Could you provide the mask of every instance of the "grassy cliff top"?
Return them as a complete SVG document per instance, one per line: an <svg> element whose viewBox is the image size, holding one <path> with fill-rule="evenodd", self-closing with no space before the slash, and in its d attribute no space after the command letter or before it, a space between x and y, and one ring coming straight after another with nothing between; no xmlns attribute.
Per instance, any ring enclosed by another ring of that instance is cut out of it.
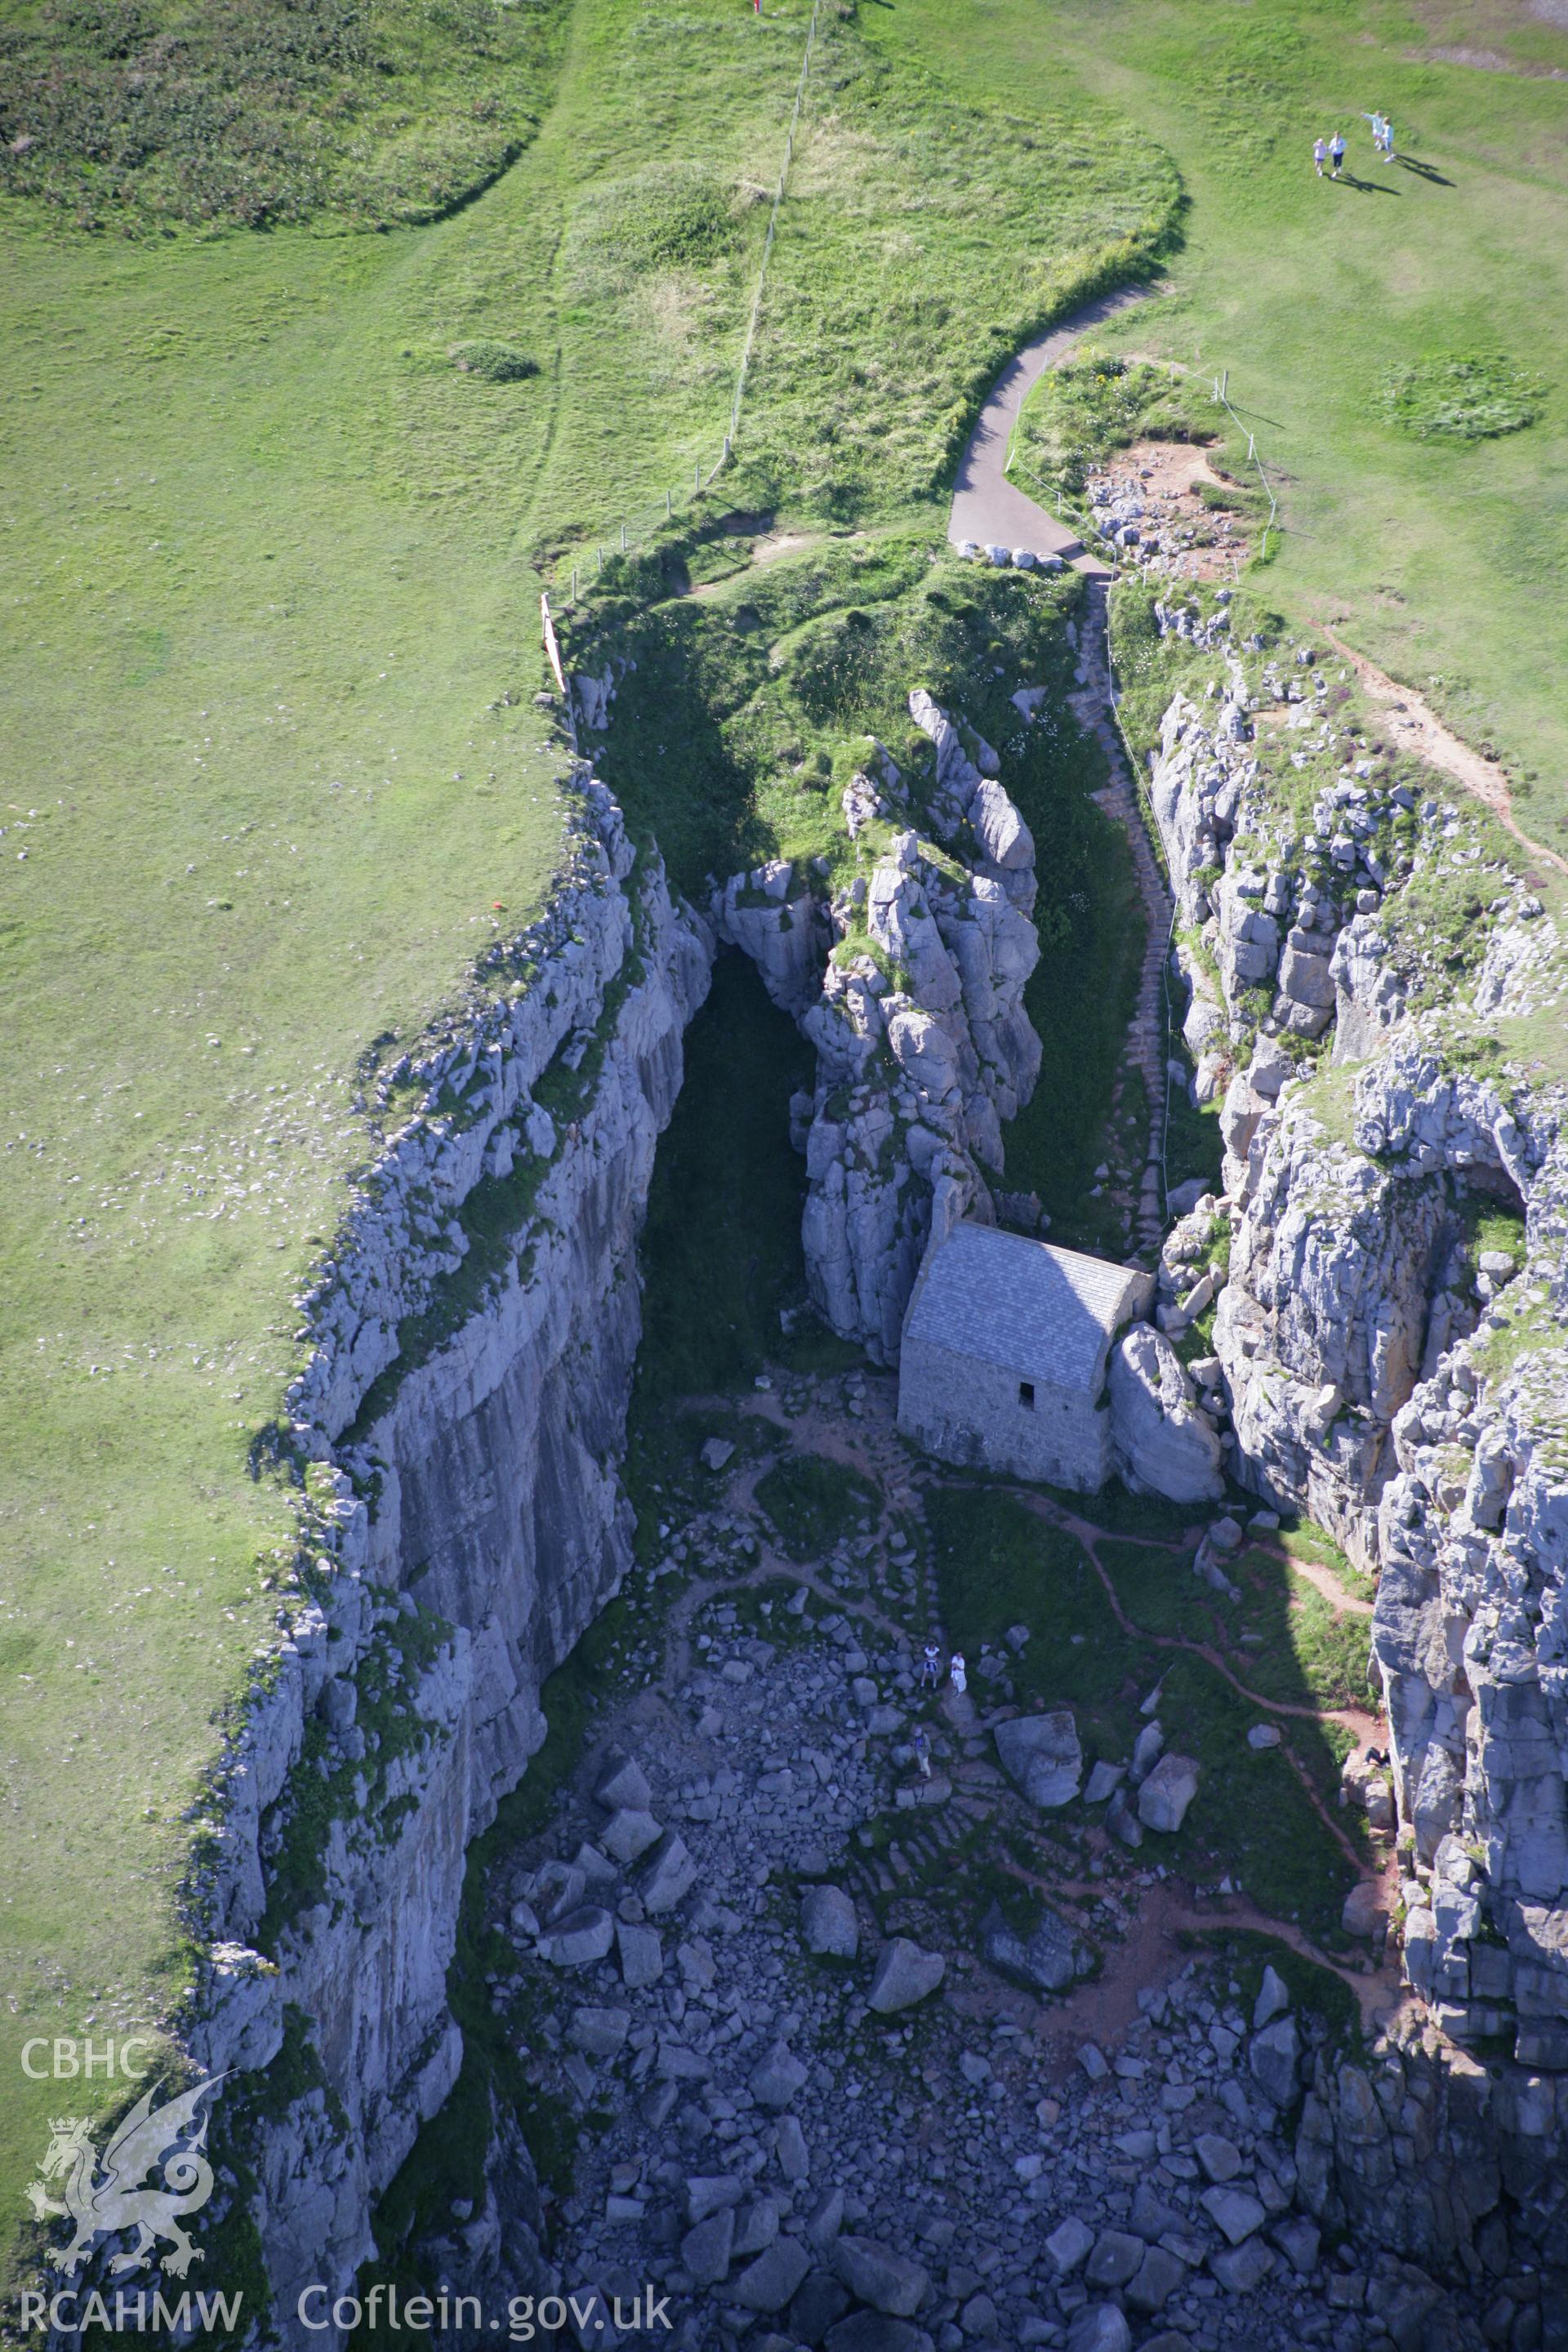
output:
<svg viewBox="0 0 1568 2352"><path fill-rule="evenodd" d="M1083 86L1132 121L1178 164L1190 204L1164 294L1096 331L1105 345L1192 367L1201 390L1224 368L1241 428L1213 410L1231 470L1245 471L1248 428L1280 491L1286 530L1269 591L1300 625L1331 624L1358 649L1430 698L1458 733L1507 761L1524 829L1561 852L1568 845L1568 702L1560 685L1568 651L1568 154L1560 133L1568 29L1502 0L1460 9L1447 0L1299 5L1292 0L1142 0L1134 8L1104 0L907 0L865 18L879 48L915 56L974 100ZM1468 399L1479 377L1529 396L1475 405L1529 410L1528 426L1479 436L1410 429ZM1338 126L1348 142L1347 177L1319 183L1310 150ZM1398 161L1376 162L1363 110L1393 116Z"/></svg>
<svg viewBox="0 0 1568 2352"><path fill-rule="evenodd" d="M122 2030L168 2013L187 1971L176 1910L187 1808L276 1612L269 1587L295 1539L290 1496L246 1465L300 1358L295 1298L375 1142L354 1102L363 1056L409 1038L459 989L473 955L547 894L560 844L559 753L531 698L542 682L532 551L598 530L719 452L806 30L806 0L753 14L725 0L546 0L501 16L468 5L190 8L74 4L14 11L5 29L0 446L8 560L0 684L10 720L0 764L0 930L8 1073L0 1399L9 1439L0 1495L7 1567L3 1683L12 1790L0 1933L18 2036ZM1168 218L1176 184L1164 159L1087 99L1082 142L1064 143L1054 97L1025 109L956 103L912 60L879 58L837 0L824 6L800 148L800 194L776 241L749 419L774 494L834 524L863 504L941 528L945 457L990 369L1084 271ZM10 2228L58 2089L18 2078L0 2128L0 2200ZM282 194L258 210L244 142L265 146ZM495 141L522 149L494 178ZM200 108L230 105L221 136Z"/></svg>

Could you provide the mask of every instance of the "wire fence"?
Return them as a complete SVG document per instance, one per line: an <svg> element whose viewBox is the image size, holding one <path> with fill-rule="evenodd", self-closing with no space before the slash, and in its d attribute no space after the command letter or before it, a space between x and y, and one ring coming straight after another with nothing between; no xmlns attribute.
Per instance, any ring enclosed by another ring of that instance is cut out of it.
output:
<svg viewBox="0 0 1568 2352"><path fill-rule="evenodd" d="M1279 508L1278 499L1257 449L1255 434L1237 414L1228 400L1228 368L1212 380L1214 403L1223 406L1239 431L1246 432L1247 439L1247 459L1258 472L1261 486L1269 501L1269 514L1263 531L1259 551L1259 560L1267 560L1269 533L1275 528Z"/></svg>
<svg viewBox="0 0 1568 2352"><path fill-rule="evenodd" d="M625 517L618 525L618 540L593 543L591 575L586 549L570 566L570 587L565 599L568 605L578 603L583 582L602 576L606 554L626 553L646 545L714 484L731 461L746 386L756 345L768 270L793 161L795 141L806 92L822 0L812 0L803 55L779 172L772 200L726 430L719 455L705 472L701 459L694 460L691 489L667 488L661 509L656 499Z"/></svg>

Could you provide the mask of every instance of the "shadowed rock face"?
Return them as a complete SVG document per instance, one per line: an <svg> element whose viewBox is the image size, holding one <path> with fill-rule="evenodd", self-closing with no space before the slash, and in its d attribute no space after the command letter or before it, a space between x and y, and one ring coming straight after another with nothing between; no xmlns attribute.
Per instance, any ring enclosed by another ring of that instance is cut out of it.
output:
<svg viewBox="0 0 1568 2352"><path fill-rule="evenodd" d="M1114 1455L1118 1472L1132 1492L1157 1495L1181 1504L1217 1499L1224 1490L1219 1440L1212 1424L1194 1405L1192 1386L1171 1342L1148 1324L1135 1324L1111 1350L1109 1381Z"/></svg>
<svg viewBox="0 0 1568 2352"><path fill-rule="evenodd" d="M468 1843L486 1826L544 1734L539 1687L616 1589L629 1559L630 1514L615 1475L640 1322L635 1252L658 1139L680 1085L682 1028L706 992L712 943L704 925L671 903L657 860L637 866L611 796L589 782L562 890L531 939L531 983L459 1023L419 1071L429 1107L394 1143L309 1310L318 1349L290 1396L295 1447L321 1466L321 1606L304 1613L231 1761L225 1837L209 1901L218 1948L194 2047L210 2067L264 2065L278 2050L289 2004L312 2020L328 2082L347 2118L330 2163L304 2107L260 2130L258 2222L279 2308L310 2279L347 2279L370 2251L369 2208L453 2084L462 2047L445 2000ZM291 1815L287 1778L321 1692L330 1751L364 1759L353 1796L310 1863L308 1898L275 1906L267 1931L279 1970L268 1976L247 1948L263 1923L262 1855L275 1853ZM418 1318L440 1331L443 1288L468 1252L458 1213L510 1180L515 1230L502 1256L422 1358L405 1351ZM400 1675L400 1712L415 1732L380 1769L346 1694L384 1690ZM608 1948L615 1921L588 1903L551 1927L563 1966ZM553 1117L534 1097L544 1072L574 1070L595 1053L574 1110ZM679 1880L679 1856L647 1859Z"/></svg>
<svg viewBox="0 0 1568 2352"><path fill-rule="evenodd" d="M1216 717L1180 696L1167 712L1151 789L1185 920L1201 926L1218 979L1190 963L1195 1007L1205 998L1218 1018L1190 1018L1209 1096L1221 1088L1232 1244L1213 1337L1231 1421L1228 1467L1264 1498L1318 1519L1379 1580L1373 1638L1389 1717L1397 1818L1411 1841L1405 1869L1408 1973L1444 2031L1462 2040L1507 2036L1525 2066L1568 2069L1568 1090L1536 1059L1474 1049L1477 1024L1561 1005L1568 959L1538 900L1500 866L1475 905L1479 959L1459 971L1450 1002L1411 1012L1432 976L1402 918L1399 877L1413 868L1454 889L1480 860L1461 812L1346 776L1321 793L1304 841L1260 777L1233 659L1230 705ZM1472 1249L1473 1219L1489 1205L1523 1213L1522 1257ZM1331 1028L1339 1115L1296 1044ZM1268 1034L1250 1035L1245 992L1278 976Z"/></svg>
<svg viewBox="0 0 1568 2352"><path fill-rule="evenodd" d="M817 1051L817 1076L805 1143L809 1185L802 1233L811 1296L829 1325L884 1364L897 1361L903 1317L925 1248L965 1215L993 1222L992 1196L980 1169L1003 1166L1002 1126L1027 1101L1038 1074L1041 1047L1023 1009L1023 989L1037 961L1033 839L996 775L997 754L918 689L910 698L911 715L937 746L937 791L929 820L946 848L942 859L923 853L916 831L895 832L870 871L831 899L778 862L726 881L710 908L718 933L752 957L774 1003L793 1015ZM847 819L858 837L873 820L900 825L909 803L897 766L879 745L844 794Z"/></svg>

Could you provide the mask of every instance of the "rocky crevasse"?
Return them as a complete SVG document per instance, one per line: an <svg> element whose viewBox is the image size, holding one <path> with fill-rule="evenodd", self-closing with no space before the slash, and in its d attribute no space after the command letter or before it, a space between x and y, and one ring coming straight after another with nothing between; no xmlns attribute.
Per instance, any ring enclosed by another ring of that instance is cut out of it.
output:
<svg viewBox="0 0 1568 2352"><path fill-rule="evenodd" d="M1568 973L1554 928L1523 882L1483 854L1466 813L1378 782L1368 761L1319 797L1308 826L1282 813L1260 771L1242 666L1227 653L1228 683L1205 709L1179 695L1167 710L1150 787L1185 924L1182 959L1193 992L1185 1027L1202 1098L1221 1097L1230 1251L1213 1339L1230 1415L1229 1467L1262 1497L1310 1514L1378 1578L1373 1643L1387 1706L1396 1800L1406 1973L1448 2037L1509 2046L1523 2068L1568 2070L1568 1090L1517 1021L1563 1016ZM1413 875L1472 893L1475 953L1447 997L1423 1004L1420 936L1401 908ZM1474 1235L1489 1212L1520 1235L1510 1249L1478 1247Z"/></svg>
<svg viewBox="0 0 1568 2352"><path fill-rule="evenodd" d="M192 1904L208 1941L189 2044L209 2070L237 2070L241 2105L291 2034L310 2044L310 2088L280 2107L256 2084L248 2136L258 2182L254 2210L281 2340L321 2343L295 2320L298 2291L314 2280L339 2289L371 2252L370 2210L457 2078L462 2044L445 1997L468 1847L544 1737L540 1686L616 1589L629 1559L630 1515L616 1475L640 1320L635 1250L658 1139L680 1086L682 1029L706 992L713 944L701 920L672 902L656 858L636 858L610 795L587 780L552 908L511 951L510 984L482 996L417 1063L392 1074L421 1104L374 1169L335 1255L305 1304L314 1349L288 1402L319 1538L305 1605L295 1612L224 1771Z"/></svg>
<svg viewBox="0 0 1568 2352"><path fill-rule="evenodd" d="M816 1089L794 1107L809 1179L803 1234L811 1298L828 1324L883 1363L896 1363L905 1310L926 1247L964 1216L994 1220L990 1179L1003 1169L1003 1127L1029 1097L1038 1073L1041 1048L1023 1005L1023 990L1038 960L1033 839L996 774L1001 763L990 747L918 688L910 697L910 716L936 747L936 780L922 831L896 763L869 738L867 759L843 793L844 817L863 868L836 890L779 861L729 881L712 910L719 935L752 955L774 1002L793 1015L817 1052Z"/></svg>

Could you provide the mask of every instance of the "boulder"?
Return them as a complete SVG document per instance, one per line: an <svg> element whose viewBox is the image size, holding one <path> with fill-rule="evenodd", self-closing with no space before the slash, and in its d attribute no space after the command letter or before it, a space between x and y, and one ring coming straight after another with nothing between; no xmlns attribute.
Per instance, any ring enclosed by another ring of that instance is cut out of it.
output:
<svg viewBox="0 0 1568 2352"><path fill-rule="evenodd" d="M1199 1768L1194 1759L1173 1752L1160 1759L1138 1790L1137 1804L1138 1818L1146 1828L1164 1833L1178 1832L1198 1788Z"/></svg>
<svg viewBox="0 0 1568 2352"><path fill-rule="evenodd" d="M1370 1938L1384 1919L1382 1887L1376 1880L1364 1880L1353 1886L1344 1900L1342 1915L1342 1925L1347 1934L1361 1938Z"/></svg>
<svg viewBox="0 0 1568 2352"><path fill-rule="evenodd" d="M624 1983L629 1990L640 1990L659 1980L663 1973L662 1946L658 1931L646 1926L618 1921L615 1930Z"/></svg>
<svg viewBox="0 0 1568 2352"><path fill-rule="evenodd" d="M1224 1489L1218 1433L1192 1401L1184 1368L1166 1337L1147 1323L1133 1325L1118 1341L1110 1356L1110 1388L1113 1459L1123 1482L1135 1493L1155 1494L1180 1504L1216 1499Z"/></svg>
<svg viewBox="0 0 1568 2352"><path fill-rule="evenodd" d="M559 1923L583 1905L587 1890L586 1874L575 1865L558 1859L545 1863L526 1885L524 1891L532 1907L548 1927Z"/></svg>
<svg viewBox="0 0 1568 2352"><path fill-rule="evenodd" d="M736 2176L693 2176L687 2179L686 2187L689 2221L694 2225L722 2210L738 2205L744 2192L744 2182Z"/></svg>
<svg viewBox="0 0 1568 2352"><path fill-rule="evenodd" d="M994 1735L999 1757L1005 1771L1030 1801L1042 1809L1053 1809L1071 1801L1077 1795L1082 1772L1082 1753L1072 1712L1064 1707L1036 1715L1019 1717L996 1726Z"/></svg>
<svg viewBox="0 0 1568 2352"><path fill-rule="evenodd" d="M807 1889L800 1905L800 1931L807 1949L816 1955L853 1959L858 1956L859 1938L858 1924L854 1903L847 1894L834 1885L821 1885Z"/></svg>
<svg viewBox="0 0 1568 2352"><path fill-rule="evenodd" d="M624 1865L632 1864L657 1844L662 1833L662 1826L648 1811L622 1808L616 1811L603 1832L602 1842L605 1851L616 1862Z"/></svg>
<svg viewBox="0 0 1568 2352"><path fill-rule="evenodd" d="M649 1806L651 1796L649 1785L640 1767L622 1750L612 1749L606 1756L595 1787L595 1801L607 1811L614 1811L622 1808L639 1811Z"/></svg>
<svg viewBox="0 0 1568 2352"><path fill-rule="evenodd" d="M609 1911L600 1906L584 1906L545 1930L537 1946L538 1957L556 1967L582 1967L606 1958L615 1941L616 1924Z"/></svg>
<svg viewBox="0 0 1568 2352"><path fill-rule="evenodd" d="M1291 1996L1284 1981L1271 1964L1266 1964L1259 1990L1254 2005L1252 2025L1256 2032L1291 2008Z"/></svg>
<svg viewBox="0 0 1568 2352"><path fill-rule="evenodd" d="M1148 2317L1161 2309L1171 2295L1178 2291L1186 2278L1186 2265L1179 2257L1160 2244L1147 2246L1138 2270L1125 2286L1125 2301L1131 2309Z"/></svg>
<svg viewBox="0 0 1568 2352"><path fill-rule="evenodd" d="M911 2318L929 2292L929 2276L923 2266L872 2240L841 2234L833 2242L831 2258L835 2273L857 2299L897 2318Z"/></svg>
<svg viewBox="0 0 1568 2352"><path fill-rule="evenodd" d="M710 2059L683 2043L665 2041L658 2044L657 2074L660 2081L698 2084L710 2080L713 2071Z"/></svg>
<svg viewBox="0 0 1568 2352"><path fill-rule="evenodd" d="M1180 2232L1184 2223L1180 2209L1164 2202L1148 2181L1141 2181L1134 2190L1132 2208L1127 2226L1149 2245L1173 2232Z"/></svg>
<svg viewBox="0 0 1568 2352"><path fill-rule="evenodd" d="M630 2025L630 2012L624 2009L582 2006L574 2012L568 2027L568 2038L577 2048L593 2056L614 2055L625 2043Z"/></svg>
<svg viewBox="0 0 1568 2352"><path fill-rule="evenodd" d="M1163 1729L1158 1719L1154 1718L1144 1725L1135 1738L1129 1775L1129 1779L1135 1789L1149 1778L1163 1747Z"/></svg>
<svg viewBox="0 0 1568 2352"><path fill-rule="evenodd" d="M1209 2257L1209 2267L1215 2278L1226 2292L1235 2294L1251 2294L1269 2275L1276 2264L1272 2252L1255 2235L1237 2247L1226 2249Z"/></svg>
<svg viewBox="0 0 1568 2352"><path fill-rule="evenodd" d="M1222 2185L1233 2179L1244 2168L1244 2160L1238 2149L1229 2138L1216 2133L1205 2132L1194 2140L1194 2153L1210 2183Z"/></svg>
<svg viewBox="0 0 1568 2352"><path fill-rule="evenodd" d="M1122 2312L1114 2304L1087 2304L1071 2318L1067 2339L1067 2352L1131 2352L1132 2338L1130 2326Z"/></svg>
<svg viewBox="0 0 1568 2352"><path fill-rule="evenodd" d="M749 2077L750 2093L760 2105L779 2112L788 2106L808 2080L808 2070L782 2040L773 2043Z"/></svg>
<svg viewBox="0 0 1568 2352"><path fill-rule="evenodd" d="M583 1872L587 1889L603 1889L614 1884L619 1877L617 1867L600 1848L584 1840L580 1843L574 1857L574 1866Z"/></svg>
<svg viewBox="0 0 1568 2352"><path fill-rule="evenodd" d="M705 1467L714 1473L722 1472L736 1451L733 1443L714 1436L709 1439L700 1449L700 1458Z"/></svg>
<svg viewBox="0 0 1568 2352"><path fill-rule="evenodd" d="M1066 2277L1083 2263L1095 2242L1095 2233L1077 2216L1068 2216L1045 2239L1045 2251L1057 2278Z"/></svg>
<svg viewBox="0 0 1568 2352"><path fill-rule="evenodd" d="M841 2232L845 2215L846 2198L842 2189L834 2188L820 2199L808 2218L805 2231L808 2242L820 2255L826 2253Z"/></svg>
<svg viewBox="0 0 1568 2352"><path fill-rule="evenodd" d="M1106 1821L1107 1828L1121 1843L1131 1849L1136 1849L1142 1844L1143 1832L1125 1790L1118 1789L1114 1793L1107 1809Z"/></svg>
<svg viewBox="0 0 1568 2352"><path fill-rule="evenodd" d="M1253 2079L1276 2107L1286 2108L1294 2102L1300 2086L1300 2036L1293 2017L1287 2012L1254 2035L1248 2053L1248 2067Z"/></svg>
<svg viewBox="0 0 1568 2352"><path fill-rule="evenodd" d="M945 1974L945 1959L940 1955L925 1951L908 1938L894 1937L882 1947L868 1998L868 2005L879 2014L891 2014L913 2005L936 1990Z"/></svg>
<svg viewBox="0 0 1568 2352"><path fill-rule="evenodd" d="M840 2282L826 2270L810 2271L791 2304L788 2317L790 2332L795 2343L816 2347L849 2308L850 2296Z"/></svg>
<svg viewBox="0 0 1568 2352"><path fill-rule="evenodd" d="M638 1890L646 1911L656 1916L673 1909L690 1890L697 1878L697 1866L680 1836L673 1830L665 1832L653 1850Z"/></svg>
<svg viewBox="0 0 1568 2352"><path fill-rule="evenodd" d="M781 2119L774 2136L774 2151L780 2170L786 2180L795 2185L805 2182L810 2175L810 2158L809 2150L798 2121L794 2116L785 2114Z"/></svg>
<svg viewBox="0 0 1568 2352"><path fill-rule="evenodd" d="M730 2295L751 2310L763 2313L777 2312L792 2300L811 2267L810 2256L805 2247L795 2238L779 2236L733 2282L728 2290Z"/></svg>
<svg viewBox="0 0 1568 2352"><path fill-rule="evenodd" d="M737 2209L732 2252L735 2260L755 2255L773 2243L779 2234L780 2218L778 2205L770 2198L761 2198L742 2209Z"/></svg>
<svg viewBox="0 0 1568 2352"><path fill-rule="evenodd" d="M689 2230L682 2240L680 2249L681 2261L698 2286L711 2286L726 2278L730 2270L735 2233L735 2214L733 2207L725 2207Z"/></svg>
<svg viewBox="0 0 1568 2352"><path fill-rule="evenodd" d="M1204 2191L1199 2201L1231 2245L1238 2245L1260 2230L1266 2218L1265 2208L1258 2200L1246 2191L1231 2186L1215 2185Z"/></svg>
<svg viewBox="0 0 1568 2352"><path fill-rule="evenodd" d="M1032 1925L1021 1932L1009 1926L998 1905L993 1904L982 1924L982 1952L988 1964L1008 1977L1037 1991L1060 1992L1090 1966L1090 1955L1082 1941L1049 1910L1040 1906Z"/></svg>
<svg viewBox="0 0 1568 2352"><path fill-rule="evenodd" d="M1136 2273L1147 2250L1142 2240L1130 2232L1112 2229L1100 2232L1084 2266L1085 2284L1102 2292L1121 2288Z"/></svg>
<svg viewBox="0 0 1568 2352"><path fill-rule="evenodd" d="M1300 2277L1310 2277L1317 2267L1321 2238L1320 2229L1305 2215L1293 2214L1275 2226L1268 2235Z"/></svg>
<svg viewBox="0 0 1568 2352"><path fill-rule="evenodd" d="M1101 1759L1093 1766L1083 1791L1085 1803L1101 1803L1111 1796L1126 1776L1127 1766Z"/></svg>

